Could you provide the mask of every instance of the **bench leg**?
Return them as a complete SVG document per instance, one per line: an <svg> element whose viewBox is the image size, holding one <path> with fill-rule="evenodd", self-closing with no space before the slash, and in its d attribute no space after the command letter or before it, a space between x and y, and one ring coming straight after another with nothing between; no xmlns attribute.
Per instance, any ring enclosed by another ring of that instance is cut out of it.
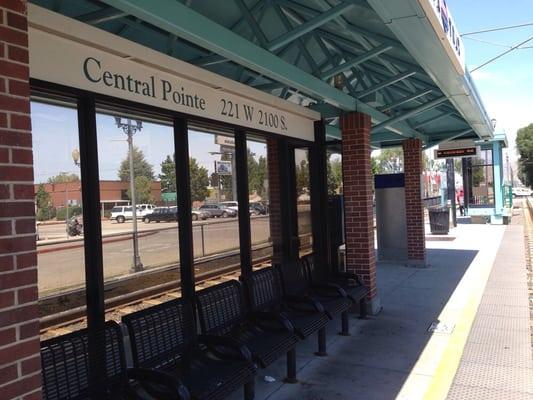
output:
<svg viewBox="0 0 533 400"><path fill-rule="evenodd" d="M251 380L247 382L244 386L244 400L253 400L255 396L255 380L253 377Z"/></svg>
<svg viewBox="0 0 533 400"><path fill-rule="evenodd" d="M296 353L294 348L287 352L287 376L284 381L287 383L297 383L298 381L296 378Z"/></svg>
<svg viewBox="0 0 533 400"><path fill-rule="evenodd" d="M315 354L315 355L320 356L327 356L326 345L326 328L324 325L318 332L318 350Z"/></svg>
<svg viewBox="0 0 533 400"><path fill-rule="evenodd" d="M366 301L364 297L359 301L360 313L359 319L365 319L367 316L367 312Z"/></svg>
<svg viewBox="0 0 533 400"><path fill-rule="evenodd" d="M343 311L341 314L341 330L340 335L343 336L350 336L349 327L349 318L348 311Z"/></svg>

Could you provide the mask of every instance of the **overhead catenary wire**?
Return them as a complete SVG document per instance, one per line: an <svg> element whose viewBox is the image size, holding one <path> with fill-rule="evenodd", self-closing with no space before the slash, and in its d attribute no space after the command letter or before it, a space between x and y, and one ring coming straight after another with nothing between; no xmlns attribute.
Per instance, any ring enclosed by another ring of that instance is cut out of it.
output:
<svg viewBox="0 0 533 400"><path fill-rule="evenodd" d="M504 30L515 29L529 26L533 26L533 22L529 22L527 23L519 24L493 28L484 29L482 30L464 33L460 35L462 37L484 33L485 33Z"/></svg>
<svg viewBox="0 0 533 400"><path fill-rule="evenodd" d="M533 40L533 36L532 36L527 39L519 44L514 46L502 53L490 59L479 66L470 71L472 73L481 68L493 62L511 52L519 48L523 45Z"/></svg>
<svg viewBox="0 0 533 400"><path fill-rule="evenodd" d="M473 37L468 37L464 38L466 39L486 44L504 48L510 49L514 46L507 44L500 43L484 40ZM516 50L529 49L533 48L533 46L523 46L525 47L520 47Z"/></svg>

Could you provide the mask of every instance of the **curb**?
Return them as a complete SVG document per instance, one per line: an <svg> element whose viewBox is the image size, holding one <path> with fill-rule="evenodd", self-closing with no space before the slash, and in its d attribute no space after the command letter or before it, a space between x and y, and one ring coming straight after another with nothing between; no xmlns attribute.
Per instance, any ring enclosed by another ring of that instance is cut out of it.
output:
<svg viewBox="0 0 533 400"><path fill-rule="evenodd" d="M59 247L49 248L37 249L37 254L42 254L57 251L67 250L72 249L84 247L84 242L85 241L81 240L69 245ZM113 237L107 240L104 238L101 243L104 244L122 241L128 240L131 238L131 234L121 234L120 237ZM150 232L139 233L138 236L140 238L153 235L160 231L148 231ZM56 244L50 244L49 246L57 245L62 243L58 243Z"/></svg>

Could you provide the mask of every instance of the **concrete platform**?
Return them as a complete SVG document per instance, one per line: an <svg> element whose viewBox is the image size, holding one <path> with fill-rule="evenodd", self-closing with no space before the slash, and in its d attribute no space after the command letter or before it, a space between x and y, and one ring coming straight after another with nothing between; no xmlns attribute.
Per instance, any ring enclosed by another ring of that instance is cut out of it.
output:
<svg viewBox="0 0 533 400"><path fill-rule="evenodd" d="M299 383L290 385L282 382L285 372L285 359L280 360L265 370L260 370L257 380L256 399L282 400L293 399L303 400L404 399L445 399L451 386L465 381L452 382L457 370L468 375L474 372L472 367L460 365L462 355L483 294L501 297L500 287L491 283L485 287L503 237L507 227L486 225L461 225L450 232L456 239L452 241L427 241L429 268L415 269L396 264L379 264L378 269L378 284L383 310L378 316L360 321L355 314L350 318L352 337L342 337L336 334L340 326L339 320L330 324L328 335L328 357L317 357L312 354L316 349L316 336L299 344L297 348L298 373ZM482 302L479 312L486 316L481 325L471 332L477 336L484 328L498 326L500 317L514 316L518 320L512 326L522 332L529 320L529 314L514 307L510 316L504 301ZM525 370L529 365L525 360L519 361L510 352L504 361L509 368ZM497 334L486 338L485 353L501 339ZM523 351L530 344L523 338L517 341ZM439 322L436 332L430 333L427 329L435 322ZM515 275L499 274L512 283ZM271 383L265 382L265 374L277 380ZM467 348L470 355L477 352L479 347ZM242 393L237 392L230 399L242 399ZM519 237L512 237L510 241L519 242ZM523 393L529 397L528 390L526 386ZM467 398L458 394L455 398ZM490 396L486 398L507 398Z"/></svg>

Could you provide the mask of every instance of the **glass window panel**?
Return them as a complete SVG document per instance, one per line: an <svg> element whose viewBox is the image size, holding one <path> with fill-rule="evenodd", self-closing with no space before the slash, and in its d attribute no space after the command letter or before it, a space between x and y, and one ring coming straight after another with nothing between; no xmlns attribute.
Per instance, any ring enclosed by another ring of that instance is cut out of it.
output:
<svg viewBox="0 0 533 400"><path fill-rule="evenodd" d="M269 193L268 167L267 150L266 141L258 137L248 136L247 145L249 198L250 206L250 221L252 250L252 256L254 260L259 260L259 258L272 254L272 242L270 234Z"/></svg>
<svg viewBox="0 0 533 400"><path fill-rule="evenodd" d="M237 190L235 168L235 149L233 134L219 131L214 132L208 129L189 128L189 144L191 197L193 212L193 246L195 261L195 277L197 281L203 280L206 274L219 269L227 270L227 267L234 267L238 272L240 259Z"/></svg>
<svg viewBox="0 0 533 400"><path fill-rule="evenodd" d="M486 205L490 206L494 204L494 192L493 171L493 167L490 165L483 165L479 166L473 166L471 170L472 188L472 194L470 200L470 205L478 205L476 206Z"/></svg>
<svg viewBox="0 0 533 400"><path fill-rule="evenodd" d="M31 106L35 187L35 202L37 222L38 284L41 313L42 317L85 305L85 275L82 206L82 190L79 160L79 143L76 104L55 104L32 101Z"/></svg>
<svg viewBox="0 0 533 400"><path fill-rule="evenodd" d="M179 279L179 250L176 201L177 188L175 171L173 129L171 122L159 121L147 117L122 113L118 110L109 111L103 109L98 111L96 116L97 128L102 222L104 277L106 284L106 297L112 297L159 284ZM151 274L139 274L143 271L151 271Z"/></svg>
<svg viewBox="0 0 533 400"><path fill-rule="evenodd" d="M311 214L309 164L308 151L307 149L296 148L295 150L295 175L296 191L297 213L297 219L298 233L300 245L300 251L304 251L310 249L312 242L312 235Z"/></svg>

